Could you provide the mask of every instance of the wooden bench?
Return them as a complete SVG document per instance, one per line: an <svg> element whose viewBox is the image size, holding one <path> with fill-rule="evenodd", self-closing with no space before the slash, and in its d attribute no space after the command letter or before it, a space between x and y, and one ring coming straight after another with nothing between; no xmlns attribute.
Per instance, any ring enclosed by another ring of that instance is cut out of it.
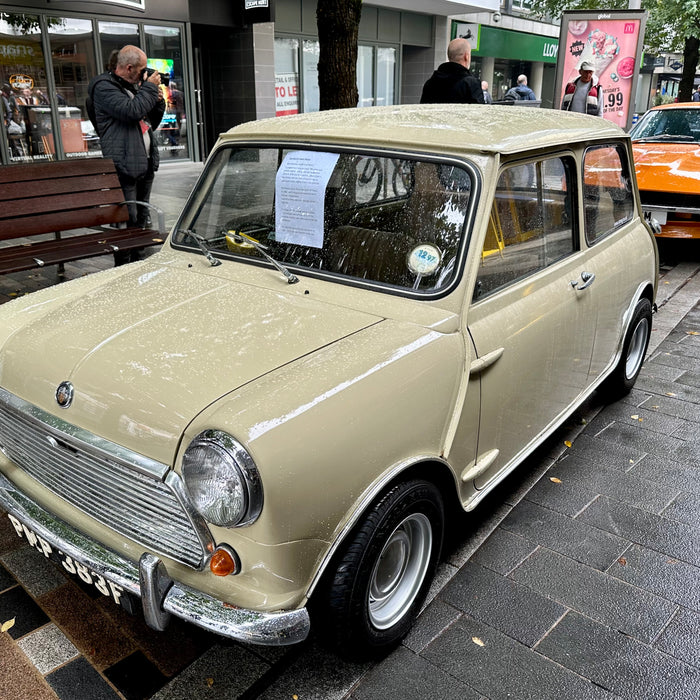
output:
<svg viewBox="0 0 700 700"><path fill-rule="evenodd" d="M116 253L115 260L120 260L124 253L160 243L165 239L164 215L158 208L149 205L157 214L158 228L112 228L129 220L129 214L112 159L97 158L62 162L58 161L0 166L0 273L14 272L108 254ZM17 240L34 237L42 239L26 242Z"/></svg>

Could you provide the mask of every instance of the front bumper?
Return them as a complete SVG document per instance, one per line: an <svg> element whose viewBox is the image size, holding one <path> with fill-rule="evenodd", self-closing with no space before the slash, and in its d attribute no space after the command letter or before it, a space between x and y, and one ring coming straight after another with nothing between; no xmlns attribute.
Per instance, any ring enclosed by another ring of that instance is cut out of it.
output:
<svg viewBox="0 0 700 700"><path fill-rule="evenodd" d="M163 630L171 614L215 633L246 643L275 646L290 645L304 640L308 634L310 626L308 611L304 608L290 611L274 612L261 612L234 607L197 590L170 579L162 562L152 554L144 554L138 563L128 560L69 526L21 493L4 475L0 472L0 506L43 538L48 543L128 592L141 598L144 616L148 625L157 630Z"/></svg>

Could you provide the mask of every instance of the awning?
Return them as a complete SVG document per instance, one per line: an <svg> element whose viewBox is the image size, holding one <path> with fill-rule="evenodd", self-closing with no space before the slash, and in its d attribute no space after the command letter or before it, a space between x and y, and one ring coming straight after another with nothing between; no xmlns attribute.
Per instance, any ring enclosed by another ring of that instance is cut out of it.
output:
<svg viewBox="0 0 700 700"><path fill-rule="evenodd" d="M500 10L500 0L371 0L365 4L398 10L402 10L426 14L447 16L486 11L495 12Z"/></svg>

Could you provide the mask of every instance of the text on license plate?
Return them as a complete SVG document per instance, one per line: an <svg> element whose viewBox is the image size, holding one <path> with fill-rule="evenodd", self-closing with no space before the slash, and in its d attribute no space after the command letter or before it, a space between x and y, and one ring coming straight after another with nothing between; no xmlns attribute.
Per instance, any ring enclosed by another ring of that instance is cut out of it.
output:
<svg viewBox="0 0 700 700"><path fill-rule="evenodd" d="M116 604L123 604L124 588L106 579L75 559L55 548L12 515L7 514L18 536L26 539L31 546L42 554L48 559L59 562L67 572L78 577L84 582L93 586L106 597L111 597Z"/></svg>

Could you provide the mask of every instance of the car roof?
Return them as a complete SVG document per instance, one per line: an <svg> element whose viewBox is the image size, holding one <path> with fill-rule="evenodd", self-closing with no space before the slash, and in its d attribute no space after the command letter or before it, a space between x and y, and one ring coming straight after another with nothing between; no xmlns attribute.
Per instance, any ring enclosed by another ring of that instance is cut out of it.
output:
<svg viewBox="0 0 700 700"><path fill-rule="evenodd" d="M482 152L507 154L573 142L625 137L625 132L615 124L602 118L550 109L491 105L404 105L332 110L265 119L242 124L221 135L221 142L240 140L283 141L381 146L389 148L446 152Z"/></svg>
<svg viewBox="0 0 700 700"><path fill-rule="evenodd" d="M680 102L678 103L669 103L656 106L651 108L649 111L669 110L680 109L700 109L700 102Z"/></svg>

